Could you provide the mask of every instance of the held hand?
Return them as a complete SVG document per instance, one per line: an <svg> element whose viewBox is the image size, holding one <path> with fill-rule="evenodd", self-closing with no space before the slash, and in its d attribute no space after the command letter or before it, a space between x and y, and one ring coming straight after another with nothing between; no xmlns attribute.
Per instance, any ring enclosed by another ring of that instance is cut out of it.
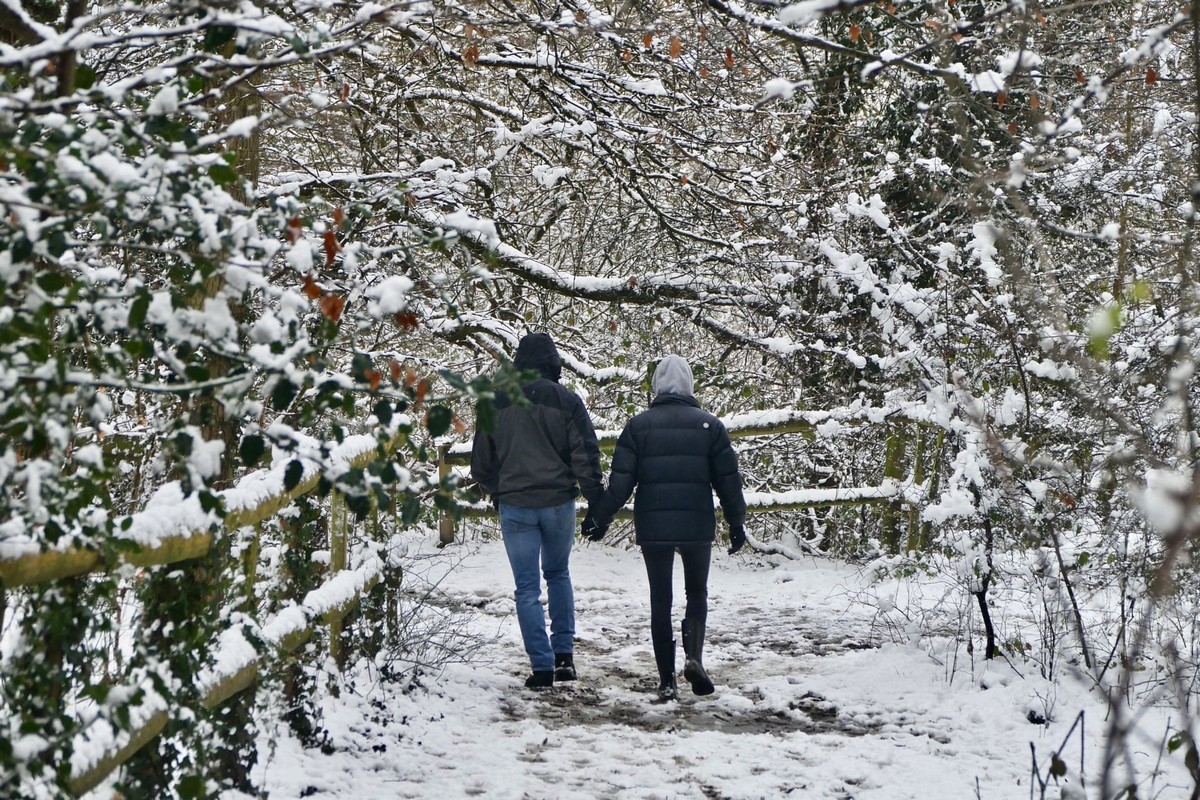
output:
<svg viewBox="0 0 1200 800"><path fill-rule="evenodd" d="M730 536L731 546L728 550L728 554L732 555L738 552L745 544L747 540L744 527L743 525L731 525L730 530Z"/></svg>
<svg viewBox="0 0 1200 800"><path fill-rule="evenodd" d="M581 528L581 535L592 541L601 541L607 530L607 526L603 527L599 526L590 511L585 516Z"/></svg>

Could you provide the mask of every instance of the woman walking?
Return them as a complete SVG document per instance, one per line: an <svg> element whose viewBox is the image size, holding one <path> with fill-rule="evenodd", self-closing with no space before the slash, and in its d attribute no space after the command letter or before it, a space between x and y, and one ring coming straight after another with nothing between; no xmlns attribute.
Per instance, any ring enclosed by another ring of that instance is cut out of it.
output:
<svg viewBox="0 0 1200 800"><path fill-rule="evenodd" d="M745 505L737 459L724 425L714 416L704 411L693 395L694 379L688 363L678 355L667 355L657 365L652 380L653 401L650 408L631 419L620 436L614 454L609 485L583 522L582 533L594 542L603 537L616 513L636 490L634 509L636 540L643 553L650 590L652 642L660 681L657 695L664 700L676 700L675 649L672 619L672 575L675 552L681 554L687 605L681 631L685 656L684 676L697 696L711 694L715 689L702 663L707 613L707 584L716 524L712 494L715 489L730 530L731 555L745 544Z"/></svg>

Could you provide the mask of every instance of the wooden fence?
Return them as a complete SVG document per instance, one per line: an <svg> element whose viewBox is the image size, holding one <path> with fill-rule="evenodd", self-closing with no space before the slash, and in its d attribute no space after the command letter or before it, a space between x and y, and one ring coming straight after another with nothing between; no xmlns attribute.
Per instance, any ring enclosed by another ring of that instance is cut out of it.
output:
<svg viewBox="0 0 1200 800"><path fill-rule="evenodd" d="M134 516L124 535L138 546L123 549L119 564L106 566L99 552L85 548L23 552L0 553L0 591L132 564L141 567L161 566L202 556L213 546L215 528L230 532L253 526L256 532L250 553L257 553L258 529L261 523L317 487L321 474L312 467L291 490L284 488L282 468L252 473L225 494L227 515L221 520L210 514L202 525L178 523L169 535L148 537L147 532L162 530L162 516L144 520L151 509ZM331 577L300 602L262 625L263 640L278 653L291 652L307 640L318 623L330 626L330 642L335 654L340 645L340 622L382 577L385 565L379 558L369 558L351 569L347 559L349 516L336 491L331 499L330 520ZM756 513L805 508L876 503L898 504L900 498L904 439L893 432L888 441L889 457L880 486L747 494L748 511ZM876 424L902 417L898 412L871 409L845 413L784 411L730 417L725 421L732 437L770 436L794 433L821 435L823 426ZM161 732L169 720L169 708L143 708L142 718L128 732L114 737L101 756L73 769L68 786L77 796L91 789ZM259 672L260 656L222 660L222 670L205 678L200 702L212 709L254 684ZM337 455L347 466L361 468L382 456L387 457L401 441L396 439L382 449L371 436L348 440ZM447 476L469 461L469 444L439 447L438 472L443 492L448 492ZM456 536L456 516L445 512L438 525L441 543L450 544ZM458 507L459 514L478 516L492 515L490 506ZM602 449L610 452L615 445L617 432L599 432ZM245 564L252 587L255 558L251 556ZM77 744L87 743L89 730L78 734ZM183 503L177 511L181 520L187 518ZM916 469L936 474L921 462Z"/></svg>

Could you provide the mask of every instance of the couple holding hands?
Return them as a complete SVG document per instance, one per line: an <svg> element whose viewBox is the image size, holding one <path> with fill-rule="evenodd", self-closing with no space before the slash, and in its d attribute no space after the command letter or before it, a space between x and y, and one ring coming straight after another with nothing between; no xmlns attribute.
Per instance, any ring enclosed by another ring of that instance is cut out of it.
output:
<svg viewBox="0 0 1200 800"><path fill-rule="evenodd" d="M581 398L558 383L563 364L551 336L535 332L520 339L513 366L538 373L539 377L521 386L528 403L517 405L501 394L495 399L496 421L493 431L475 431L470 475L498 507L502 537L514 578L518 622L533 672L524 685L537 689L576 679L573 652L575 617L569 558L575 534L575 498L581 492L589 505L580 532L593 542L602 539L616 514L635 491L634 514L636 538L645 562L650 591L651 635L659 679L658 697L664 701L677 699L675 668L676 645L671 617L674 553L681 555L685 579L686 609L681 631L685 660L683 674L696 695L710 695L715 689L701 662L707 614L707 584L716 524L712 494L715 490L730 530L730 555L745 545L745 504L736 454L723 423L702 409L693 394L694 382L690 366L680 356L668 355L659 362L652 377L653 399L650 408L629 420L619 438L605 489L597 437ZM540 598L542 576L546 582L550 622L549 636Z"/></svg>

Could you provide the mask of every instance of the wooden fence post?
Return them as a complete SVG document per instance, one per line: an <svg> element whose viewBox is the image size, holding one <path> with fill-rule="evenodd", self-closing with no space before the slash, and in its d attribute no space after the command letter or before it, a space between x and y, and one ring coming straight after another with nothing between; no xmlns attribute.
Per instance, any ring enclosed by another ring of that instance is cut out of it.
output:
<svg viewBox="0 0 1200 800"><path fill-rule="evenodd" d="M922 485L927 478L926 461L926 453L927 439L926 432L922 427L918 429L912 477L914 485ZM921 534L920 512L918 506L914 504L908 510L908 532L906 546L906 552L911 553L919 549Z"/></svg>
<svg viewBox="0 0 1200 800"><path fill-rule="evenodd" d="M330 575L347 568L347 548L349 515L345 500L340 492L332 491L330 497L329 527L330 563ZM342 654L342 621L340 618L331 622L329 627L330 643L330 655L338 665Z"/></svg>
<svg viewBox="0 0 1200 800"><path fill-rule="evenodd" d="M904 478L904 461L906 453L908 433L907 426L897 425L887 439L883 478L899 481ZM899 533L898 522L902 501L897 500L886 503L882 516L882 541L888 553L894 554L899 552Z"/></svg>
<svg viewBox="0 0 1200 800"><path fill-rule="evenodd" d="M439 547L444 547L454 542L456 527L455 520L451 511L443 509L439 519ZM449 501L449 494L445 488L445 483L451 472L451 466L447 460L448 445L441 445L438 449L438 472L440 491Z"/></svg>
<svg viewBox="0 0 1200 800"><path fill-rule="evenodd" d="M244 611L257 620L257 606L254 592L257 575L257 566L260 553L262 522L256 522L253 526L253 534L249 545L242 551L243 571L245 581L244 592Z"/></svg>

